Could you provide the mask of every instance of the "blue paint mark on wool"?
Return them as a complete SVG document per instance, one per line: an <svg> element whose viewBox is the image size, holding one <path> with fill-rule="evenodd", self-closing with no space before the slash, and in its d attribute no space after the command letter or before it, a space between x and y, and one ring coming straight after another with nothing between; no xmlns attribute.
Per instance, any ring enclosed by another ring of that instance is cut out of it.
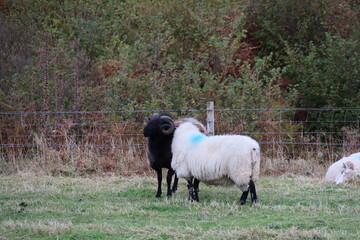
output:
<svg viewBox="0 0 360 240"><path fill-rule="evenodd" d="M190 142L195 144L200 142L204 140L206 137L204 134L199 133L195 133L195 134L190 135Z"/></svg>
<svg viewBox="0 0 360 240"><path fill-rule="evenodd" d="M354 157L356 160L360 161L360 155L358 155Z"/></svg>

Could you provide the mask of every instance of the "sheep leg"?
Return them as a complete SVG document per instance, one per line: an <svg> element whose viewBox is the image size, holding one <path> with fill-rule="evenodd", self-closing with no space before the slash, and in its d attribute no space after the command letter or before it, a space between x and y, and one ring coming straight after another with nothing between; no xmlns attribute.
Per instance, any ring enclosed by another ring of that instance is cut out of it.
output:
<svg viewBox="0 0 360 240"><path fill-rule="evenodd" d="M178 178L175 172L174 183L172 189L172 193L175 193L177 190L178 180Z"/></svg>
<svg viewBox="0 0 360 240"><path fill-rule="evenodd" d="M162 189L161 191L162 176L162 172L161 168L156 170L158 182L158 187L156 197L159 198L161 197Z"/></svg>
<svg viewBox="0 0 360 240"><path fill-rule="evenodd" d="M256 191L255 184L251 179L249 183L250 195L251 193L252 206L254 206L256 204L257 200L257 196Z"/></svg>
<svg viewBox="0 0 360 240"><path fill-rule="evenodd" d="M239 200L240 205L244 205L246 201L247 197L250 191L251 198L252 204L253 207L256 204L257 200L257 196L256 191L255 184L251 179L249 182L249 186L247 190L243 192L242 197L241 195L240 202Z"/></svg>
<svg viewBox="0 0 360 240"><path fill-rule="evenodd" d="M199 201L198 193L199 191L199 185L200 181L199 180L195 178L194 181L194 193L193 191L194 199L195 201Z"/></svg>
<svg viewBox="0 0 360 240"><path fill-rule="evenodd" d="M171 185L172 177L174 174L174 170L170 169L169 168L167 175L167 197L171 197L172 196Z"/></svg>
<svg viewBox="0 0 360 240"><path fill-rule="evenodd" d="M246 202L247 197L249 192L249 188L248 190L244 191L241 196L240 199L239 203L241 204L239 205L244 205Z"/></svg>
<svg viewBox="0 0 360 240"><path fill-rule="evenodd" d="M187 180L188 183L187 188L188 186L189 197L189 201L193 202L194 200L194 196L193 181L192 183L193 179L194 178L189 178L191 179Z"/></svg>

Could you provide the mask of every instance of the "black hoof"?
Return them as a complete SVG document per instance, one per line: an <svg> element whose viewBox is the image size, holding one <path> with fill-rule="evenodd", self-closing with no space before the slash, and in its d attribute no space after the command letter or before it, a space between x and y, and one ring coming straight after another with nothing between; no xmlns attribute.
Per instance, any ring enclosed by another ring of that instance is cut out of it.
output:
<svg viewBox="0 0 360 240"><path fill-rule="evenodd" d="M199 198L197 193L194 193L194 197L193 197L196 202L199 202Z"/></svg>
<svg viewBox="0 0 360 240"><path fill-rule="evenodd" d="M155 198L156 197L157 198L161 198L161 194L156 194Z"/></svg>
<svg viewBox="0 0 360 240"><path fill-rule="evenodd" d="M239 202L240 205L244 205L246 202L247 201L241 200Z"/></svg>

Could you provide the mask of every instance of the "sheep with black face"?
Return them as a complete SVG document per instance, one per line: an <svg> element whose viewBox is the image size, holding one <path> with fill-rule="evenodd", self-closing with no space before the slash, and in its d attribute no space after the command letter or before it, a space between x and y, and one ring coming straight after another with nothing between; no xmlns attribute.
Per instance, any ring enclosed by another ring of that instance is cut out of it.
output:
<svg viewBox="0 0 360 240"><path fill-rule="evenodd" d="M167 196L170 197L177 189L178 179L175 172L171 167L172 154L171 147L172 141L176 127L185 122L189 122L196 126L201 133L207 134L205 126L194 118L190 118L180 119L175 121L167 114L153 114L151 118L146 118L147 124L144 129L144 136L148 138L148 158L150 166L156 171L157 175L158 185L156 197L161 197L162 192L161 188L162 176L162 168L168 169L166 180L167 180ZM173 186L171 189L172 176L175 174L175 177Z"/></svg>
<svg viewBox="0 0 360 240"><path fill-rule="evenodd" d="M172 150L173 156L171 166L176 172L178 177L186 179L188 183L189 200L199 201L197 190L199 180L207 184L214 185L221 185L225 186L229 185L236 184L243 193L242 194L239 202L242 206L246 201L249 191L251 196L252 205L256 204L257 200L255 181L258 179L260 171L260 148L258 143L253 139L247 136L239 135L229 135L207 136L201 133L194 125L185 122L178 127L175 132L172 143Z"/></svg>

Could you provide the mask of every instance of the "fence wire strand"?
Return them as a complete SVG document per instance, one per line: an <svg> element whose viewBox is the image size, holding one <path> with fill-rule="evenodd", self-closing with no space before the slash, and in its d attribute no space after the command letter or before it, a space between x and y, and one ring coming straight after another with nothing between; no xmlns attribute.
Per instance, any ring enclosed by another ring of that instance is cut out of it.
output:
<svg viewBox="0 0 360 240"><path fill-rule="evenodd" d="M141 151L145 151L147 147L146 140L143 136L144 118L154 113L169 113L177 116L192 117L198 118L201 122L206 123L206 109L190 109L172 110L147 110L95 111L63 111L13 112L0 112L1 123L0 130L0 155L33 151L40 147L57 148L67 147L107 149L112 148L135 148ZM256 139L268 153L272 154L279 149L279 145L297 149L281 149L281 151L295 152L322 151L326 148L344 152L351 149L358 150L360 145L360 108L354 107L347 108L254 108L232 109L214 109L215 115L215 134L239 134L248 135Z"/></svg>

